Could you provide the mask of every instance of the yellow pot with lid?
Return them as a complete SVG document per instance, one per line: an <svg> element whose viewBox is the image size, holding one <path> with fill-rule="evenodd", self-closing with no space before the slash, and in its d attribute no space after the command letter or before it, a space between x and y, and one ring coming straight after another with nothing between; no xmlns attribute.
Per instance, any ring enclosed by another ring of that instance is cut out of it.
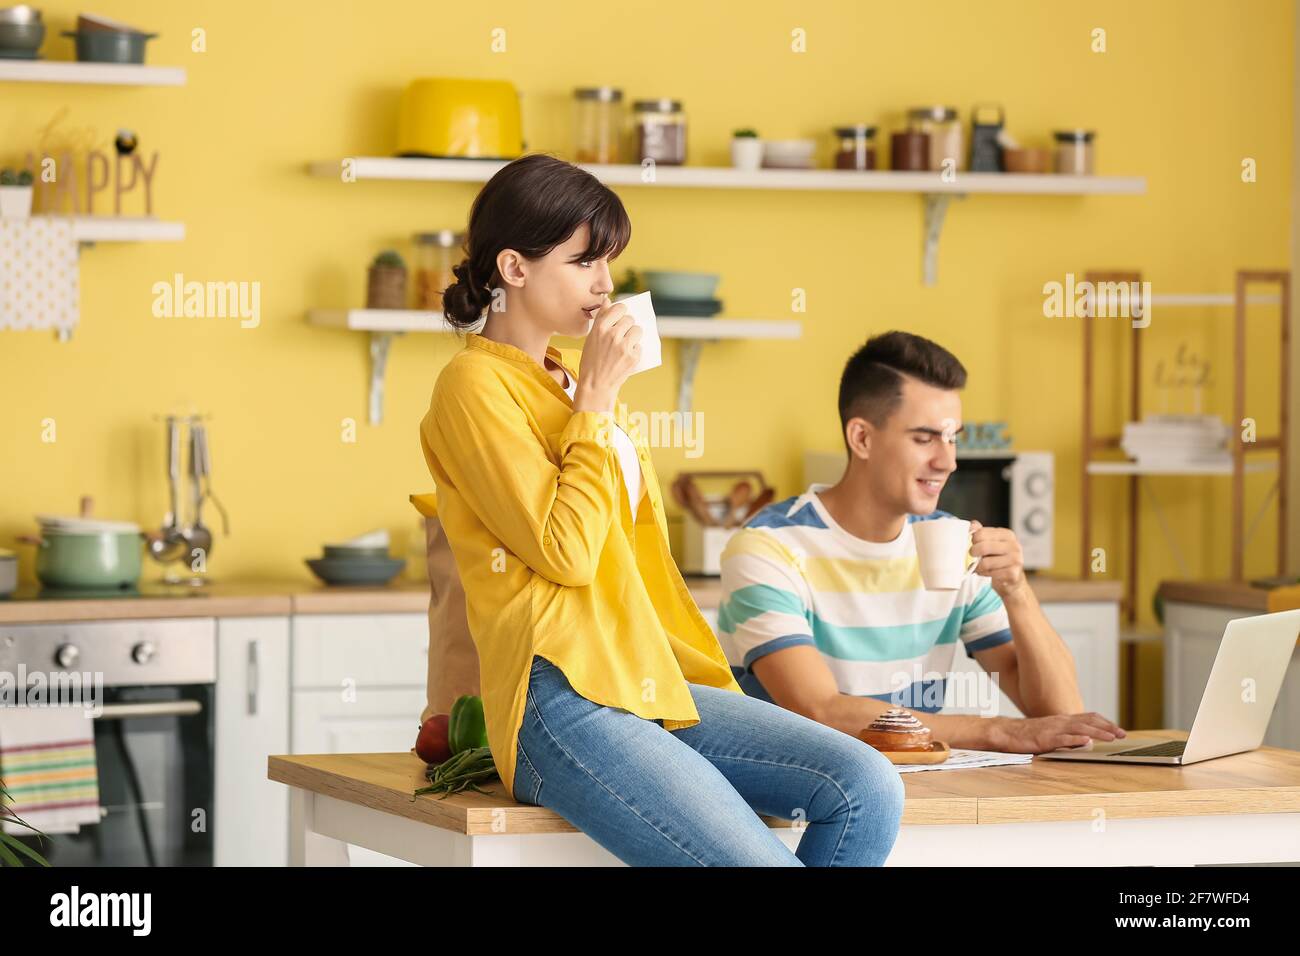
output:
<svg viewBox="0 0 1300 956"><path fill-rule="evenodd" d="M514 159L523 154L522 120L519 94L511 82L500 80L442 78L420 78L411 82L403 93L399 111L397 155L404 157Z"/></svg>

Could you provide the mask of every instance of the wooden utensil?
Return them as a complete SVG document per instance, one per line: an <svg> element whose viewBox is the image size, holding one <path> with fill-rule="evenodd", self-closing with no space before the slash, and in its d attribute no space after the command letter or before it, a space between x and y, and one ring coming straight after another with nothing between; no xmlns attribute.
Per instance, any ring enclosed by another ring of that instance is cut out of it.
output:
<svg viewBox="0 0 1300 956"><path fill-rule="evenodd" d="M759 495L750 504L747 511L740 523L744 524L755 514L773 501L775 494L775 489L771 487L765 487Z"/></svg>
<svg viewBox="0 0 1300 956"><path fill-rule="evenodd" d="M747 505L754 495L753 487L748 480L741 480L734 485L727 497L727 510L724 521L724 526L729 528L737 526L741 521Z"/></svg>
<svg viewBox="0 0 1300 956"><path fill-rule="evenodd" d="M686 495L689 509L702 526L715 526L716 522L712 514L707 501L691 476L687 476L682 487Z"/></svg>

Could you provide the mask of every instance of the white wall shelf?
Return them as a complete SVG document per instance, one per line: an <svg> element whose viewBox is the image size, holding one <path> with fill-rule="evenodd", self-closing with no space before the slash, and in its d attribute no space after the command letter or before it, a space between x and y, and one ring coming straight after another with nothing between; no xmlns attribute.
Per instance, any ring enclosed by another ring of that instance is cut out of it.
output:
<svg viewBox="0 0 1300 956"><path fill-rule="evenodd" d="M185 223L159 220L148 217L82 216L73 218L73 230L76 240L84 243L107 242L173 242L185 240Z"/></svg>
<svg viewBox="0 0 1300 956"><path fill-rule="evenodd" d="M308 312L308 322L316 326L367 332L370 336L369 422L378 425L382 420L384 381L388 353L393 336L409 332L450 334L455 331L439 313L415 310L377 309L313 309ZM678 408L684 415L691 410L695 375L704 343L725 340L799 339L803 333L800 321L781 320L657 317L657 327L661 338L676 341L679 355ZM470 329L477 331L481 324Z"/></svg>
<svg viewBox="0 0 1300 956"><path fill-rule="evenodd" d="M1232 293L1152 293L1149 303L1153 306L1178 307L1196 307L1233 306L1235 301ZM1279 297L1274 294L1253 294L1246 297L1247 304L1279 304Z"/></svg>
<svg viewBox="0 0 1300 956"><path fill-rule="evenodd" d="M178 86L186 83L186 72L184 68L123 64L35 60L0 60L0 81L105 85L160 86Z"/></svg>
<svg viewBox="0 0 1300 956"><path fill-rule="evenodd" d="M730 167L658 166L653 171L653 181L647 181L647 173L639 164L591 164L581 166L609 185L686 188L715 188L969 194L1089 195L1094 194L1144 194L1145 178L1030 174L956 172L951 182L944 180L939 172L859 171L827 169L792 170L784 169L739 170ZM316 175L342 178L345 162L351 162L350 171L356 180L404 180L482 183L507 164L500 160L352 157L347 160L312 162L309 169Z"/></svg>
<svg viewBox="0 0 1300 956"><path fill-rule="evenodd" d="M908 193L924 198L923 281L928 287L937 283L937 250L950 199L974 194L1055 196L1144 195L1147 181L1142 177L1112 177L1067 175L957 172L948 179L941 172L857 171L826 169L795 170L773 169L741 170L728 167L659 166L650 171L637 164L595 164L582 166L607 185L650 188L690 188ZM312 174L346 181L383 180L483 183L507 163L501 160L350 157L341 160L310 162L307 168Z"/></svg>
<svg viewBox="0 0 1300 956"><path fill-rule="evenodd" d="M1233 472L1233 467L1230 461L1223 464L1191 464L1164 466L1158 466L1131 461L1092 461L1087 464L1088 474L1105 475L1161 475L1176 476L1221 475L1230 476ZM1247 462L1243 469L1248 473L1274 471L1277 467L1276 461Z"/></svg>

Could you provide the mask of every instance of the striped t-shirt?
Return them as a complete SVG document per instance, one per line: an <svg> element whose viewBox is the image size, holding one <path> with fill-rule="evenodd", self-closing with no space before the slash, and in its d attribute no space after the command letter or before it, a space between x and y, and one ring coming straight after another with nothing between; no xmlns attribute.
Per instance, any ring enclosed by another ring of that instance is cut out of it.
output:
<svg viewBox="0 0 1300 956"><path fill-rule="evenodd" d="M941 711L947 679L952 669L958 639L973 653L1011 641L1007 612L990 579L969 571L956 591L928 591L922 586L912 530L914 521L950 516L938 510L927 516L910 516L896 540L874 543L852 535L835 522L816 493L830 486L816 482L804 493L764 507L730 538L721 557L722 600L718 618L719 637L742 690L753 696L771 699L751 670L754 659L797 644L814 645L834 675L841 694L871 697L923 712Z"/></svg>

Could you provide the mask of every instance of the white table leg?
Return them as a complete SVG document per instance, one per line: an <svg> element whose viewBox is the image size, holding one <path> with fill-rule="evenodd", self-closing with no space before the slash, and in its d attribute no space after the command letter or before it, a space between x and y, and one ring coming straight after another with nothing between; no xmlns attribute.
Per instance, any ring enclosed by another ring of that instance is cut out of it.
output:
<svg viewBox="0 0 1300 956"><path fill-rule="evenodd" d="M289 866L351 866L347 843L318 833L314 829L317 794L291 786L289 823L290 833Z"/></svg>

